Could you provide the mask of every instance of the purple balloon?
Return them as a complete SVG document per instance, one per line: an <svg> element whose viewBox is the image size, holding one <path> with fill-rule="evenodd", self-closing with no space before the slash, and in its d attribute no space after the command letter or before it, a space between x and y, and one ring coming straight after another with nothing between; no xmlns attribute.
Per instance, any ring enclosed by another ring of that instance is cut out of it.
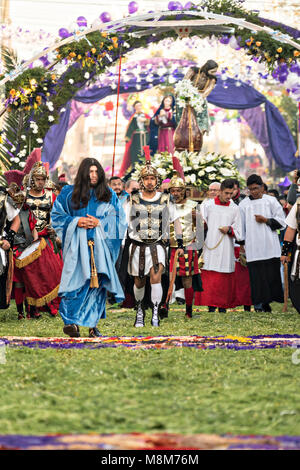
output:
<svg viewBox="0 0 300 470"><path fill-rule="evenodd" d="M172 11L178 10L182 9L182 6L180 2L176 1L170 1L168 5L168 9Z"/></svg>
<svg viewBox="0 0 300 470"><path fill-rule="evenodd" d="M87 25L87 21L85 17L81 16L80 15L77 19L77 23L79 27L86 27Z"/></svg>
<svg viewBox="0 0 300 470"><path fill-rule="evenodd" d="M131 14L135 13L138 9L138 3L134 1L131 1L128 5L128 10L130 14Z"/></svg>
<svg viewBox="0 0 300 470"><path fill-rule="evenodd" d="M101 13L101 14L99 18L100 18L100 19L103 23L108 22L112 21L111 20L111 17L109 13L108 12L105 12Z"/></svg>
<svg viewBox="0 0 300 470"><path fill-rule="evenodd" d="M191 2L189 2L185 4L184 9L187 10L191 8L191 7L195 5Z"/></svg>
<svg viewBox="0 0 300 470"><path fill-rule="evenodd" d="M65 28L60 28L58 32L60 37L63 38L67 38L69 35L69 31Z"/></svg>

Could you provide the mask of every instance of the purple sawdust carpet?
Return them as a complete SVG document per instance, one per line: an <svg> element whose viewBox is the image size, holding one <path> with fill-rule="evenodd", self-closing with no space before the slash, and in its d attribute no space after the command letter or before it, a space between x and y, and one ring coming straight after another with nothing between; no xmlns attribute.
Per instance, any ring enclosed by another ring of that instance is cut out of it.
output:
<svg viewBox="0 0 300 470"><path fill-rule="evenodd" d="M92 433L90 434L58 434L37 436L15 435L0 435L0 450L117 450L168 450L172 449L193 450L300 450L300 436L263 436L247 435L242 436L205 434L198 434L188 435L165 433L160 433L100 434Z"/></svg>
<svg viewBox="0 0 300 470"><path fill-rule="evenodd" d="M300 348L300 335L282 335L276 334L274 335L244 336L225 335L227 336L200 336L196 335L186 336L112 336L114 337L105 336L94 338L29 337L9 336L0 337L1 344L10 347L22 347L46 349L46 348L65 349L86 349L113 348L122 347L135 350L140 349L160 349L179 348L186 347L200 349L213 349L218 348L240 350L263 349L270 349L288 347Z"/></svg>

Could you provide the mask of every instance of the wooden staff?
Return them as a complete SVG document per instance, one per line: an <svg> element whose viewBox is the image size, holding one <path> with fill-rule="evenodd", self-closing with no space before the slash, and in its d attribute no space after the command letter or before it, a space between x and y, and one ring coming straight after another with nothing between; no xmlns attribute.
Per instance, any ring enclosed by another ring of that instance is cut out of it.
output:
<svg viewBox="0 0 300 470"><path fill-rule="evenodd" d="M283 312L287 312L287 306L289 294L288 281L288 262L284 263L284 301Z"/></svg>

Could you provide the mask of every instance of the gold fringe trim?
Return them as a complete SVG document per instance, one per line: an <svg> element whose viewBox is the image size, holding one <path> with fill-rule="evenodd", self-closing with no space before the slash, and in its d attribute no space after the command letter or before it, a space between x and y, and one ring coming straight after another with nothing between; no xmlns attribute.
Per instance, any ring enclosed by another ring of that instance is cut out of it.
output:
<svg viewBox="0 0 300 470"><path fill-rule="evenodd" d="M91 240L88 241L88 246L90 247L91 253L91 274L90 287L93 288L99 288L98 276L96 268L94 256L94 252L93 248L94 246L94 242Z"/></svg>
<svg viewBox="0 0 300 470"><path fill-rule="evenodd" d="M36 250L32 253L23 259L15 259L15 266L20 269L21 269L30 264L40 257L41 256L41 252L46 248L47 244L45 239L41 237L41 241L37 250Z"/></svg>
<svg viewBox="0 0 300 470"><path fill-rule="evenodd" d="M26 297L26 299L29 305L35 306L37 307L41 307L49 303L57 297L58 297L58 293L60 284L48 294L44 296L41 298L36 299L31 297Z"/></svg>

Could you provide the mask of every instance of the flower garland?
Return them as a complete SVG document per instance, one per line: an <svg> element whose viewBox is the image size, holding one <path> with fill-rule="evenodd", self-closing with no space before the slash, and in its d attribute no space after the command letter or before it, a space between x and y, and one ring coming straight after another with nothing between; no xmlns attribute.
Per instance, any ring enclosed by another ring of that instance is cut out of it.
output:
<svg viewBox="0 0 300 470"><path fill-rule="evenodd" d="M214 153L208 153L204 154L193 152L184 151L182 152L175 152L174 156L178 158L184 172L186 183L196 188L201 188L201 190L207 190L210 184L215 181L220 182L227 178L237 179L243 187L245 180L241 176L230 157ZM174 171L172 155L167 152L157 153L151 158L151 164L157 171L162 180L172 178ZM130 176L133 179L138 179L140 172L144 165L142 162L138 162Z"/></svg>

